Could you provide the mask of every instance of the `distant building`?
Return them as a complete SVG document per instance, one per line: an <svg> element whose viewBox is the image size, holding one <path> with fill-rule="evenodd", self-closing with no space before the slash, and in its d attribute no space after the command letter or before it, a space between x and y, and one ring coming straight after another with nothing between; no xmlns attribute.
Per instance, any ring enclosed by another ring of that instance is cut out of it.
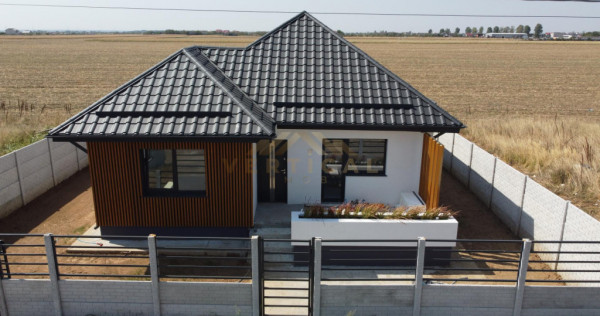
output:
<svg viewBox="0 0 600 316"><path fill-rule="evenodd" d="M16 35L22 33L18 30L13 28L8 28L5 30L5 34L10 35Z"/></svg>
<svg viewBox="0 0 600 316"><path fill-rule="evenodd" d="M547 37L548 37L555 40L558 39L566 39L581 38L581 35L577 33L571 32L573 33L557 32L550 32L552 33L547 33Z"/></svg>
<svg viewBox="0 0 600 316"><path fill-rule="evenodd" d="M486 33L485 36L487 38L505 38L524 39L528 39L528 35L525 33Z"/></svg>

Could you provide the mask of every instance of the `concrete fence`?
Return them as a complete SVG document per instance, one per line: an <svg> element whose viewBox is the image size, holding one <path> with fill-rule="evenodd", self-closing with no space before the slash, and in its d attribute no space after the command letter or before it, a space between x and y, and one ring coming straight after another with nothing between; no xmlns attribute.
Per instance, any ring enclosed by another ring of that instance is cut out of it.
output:
<svg viewBox="0 0 600 316"><path fill-rule="evenodd" d="M471 191L486 205L518 236L535 240L558 241L600 241L600 222L583 211L542 186L526 175L513 168L504 162L458 134L444 134L438 140L445 146L444 167ZM600 280L600 273L576 272L572 270L600 270L600 263L570 263L565 261L593 261L600 262L600 244L568 243L534 243L534 251L545 251L537 254L544 260L561 261L548 264L553 268L566 280ZM590 252L584 255L580 252Z"/></svg>
<svg viewBox="0 0 600 316"><path fill-rule="evenodd" d="M84 168L88 165L87 154L70 143L62 142L55 142L48 139L44 139L16 151L0 157L0 219L7 216L17 209L28 203L45 192ZM80 144L85 148L85 143Z"/></svg>
<svg viewBox="0 0 600 316"><path fill-rule="evenodd" d="M154 235L148 236L148 248L150 281L117 280L85 280L59 279L53 235L45 234L44 241L48 265L49 279L0 279L0 314L4 316L72 315L248 315L259 316L264 314L261 308L260 245L258 237L254 236L251 241L252 279L245 282L227 282L163 281L159 279L156 240ZM532 241L523 240L523 253L520 259L519 274L515 285L483 285L425 284L423 275L426 240L419 237L414 281L386 282L385 278L369 281L360 278L343 281L322 281L322 264L321 239L315 238L312 295L312 316L383 315L495 315L600 315L600 287L558 286L526 286L528 261ZM289 281L288 285L297 288L298 279L297 275L284 278L281 282Z"/></svg>

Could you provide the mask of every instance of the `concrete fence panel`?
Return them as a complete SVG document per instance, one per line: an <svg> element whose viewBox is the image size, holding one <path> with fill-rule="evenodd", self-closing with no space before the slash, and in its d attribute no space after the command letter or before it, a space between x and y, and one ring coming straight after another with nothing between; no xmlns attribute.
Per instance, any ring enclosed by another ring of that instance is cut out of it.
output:
<svg viewBox="0 0 600 316"><path fill-rule="evenodd" d="M471 161L471 168L469 184L469 188L485 205L489 205L492 194L492 185L494 174L494 169L495 157L486 151L477 146L473 146L473 149Z"/></svg>
<svg viewBox="0 0 600 316"><path fill-rule="evenodd" d="M492 201L491 206L492 210L513 232L517 233L521 212L521 207L524 191L524 185L526 176L502 161L497 161L496 166L496 170L494 180L494 190L492 194Z"/></svg>
<svg viewBox="0 0 600 316"><path fill-rule="evenodd" d="M49 280L34 280L4 279L1 280L4 291L5 298L8 308L8 314L11 316L45 316L53 314L54 308L51 293L51 285Z"/></svg>
<svg viewBox="0 0 600 316"><path fill-rule="evenodd" d="M0 157L0 220L19 208L33 200L51 188L88 166L87 154L69 142L55 142L47 139L43 139L35 143L13 152ZM85 143L79 144L85 148Z"/></svg>
<svg viewBox="0 0 600 316"><path fill-rule="evenodd" d="M92 280L61 280L59 281L63 312L64 316L77 315L152 315L152 307L151 284L147 281L118 281L112 280L108 281Z"/></svg>
<svg viewBox="0 0 600 316"><path fill-rule="evenodd" d="M600 288L578 287L534 286L528 286L525 290L521 315L524 316L553 316L576 315L598 315L598 310L600 307L600 300L597 299L600 297Z"/></svg>
<svg viewBox="0 0 600 316"><path fill-rule="evenodd" d="M160 282L160 296L162 315L190 315L195 314L199 311L202 311L203 315L252 315L252 283L213 283L205 282L201 283L191 282Z"/></svg>
<svg viewBox="0 0 600 316"><path fill-rule="evenodd" d="M454 139L452 167L452 174L463 184L467 185L470 171L469 168L472 147L472 143L463 137L459 135L455 135Z"/></svg>
<svg viewBox="0 0 600 316"><path fill-rule="evenodd" d="M15 152L17 160L17 165L19 169L19 175L21 184L24 203L28 203L54 186L52 166L47 140L44 139L27 146Z"/></svg>
<svg viewBox="0 0 600 316"><path fill-rule="evenodd" d="M51 140L48 140L50 147L50 152L52 160L52 165L55 183L55 185L60 183L68 178L79 170L78 159L76 150L76 147L69 143L63 142L55 142Z"/></svg>
<svg viewBox="0 0 600 316"><path fill-rule="evenodd" d="M452 158L451 152L452 150L452 145L454 138L454 134L443 134L438 138L438 142L440 142L444 147L445 151L443 161L443 167L448 170L450 170L450 166Z"/></svg>
<svg viewBox="0 0 600 316"><path fill-rule="evenodd" d="M564 228L563 241L600 241L600 222L580 209L573 205L569 205ZM566 243L561 246L561 252L568 252L560 254L560 261L593 261L600 262L600 243L578 244L572 244ZM600 280L600 273L596 272L578 272L573 271L569 272L560 272L564 279L571 280ZM558 269L593 270L600 271L600 263L566 263L558 263ZM597 252L588 254L574 254L569 252ZM582 285L597 286L597 284L590 284L578 283L578 285Z"/></svg>
<svg viewBox="0 0 600 316"><path fill-rule="evenodd" d="M425 285L423 289L421 312L421 316L434 315L501 315L512 316L515 297L515 287L508 286L446 285Z"/></svg>
<svg viewBox="0 0 600 316"><path fill-rule="evenodd" d="M523 203L523 211L521 217L519 236L534 239L550 241L560 239L567 203L566 201L534 181L528 181L526 187ZM533 250L542 251L559 251L559 244L549 243L534 243ZM551 253L542 253L538 255L544 260L556 260L558 255Z"/></svg>
<svg viewBox="0 0 600 316"><path fill-rule="evenodd" d="M321 284L321 315L341 316L354 315L412 315L413 307L414 285L356 285L342 284L338 285L328 284Z"/></svg>
<svg viewBox="0 0 600 316"><path fill-rule="evenodd" d="M16 161L15 153L11 153L0 157L0 219L6 216L23 205L23 201L21 195L21 191L17 166Z"/></svg>
<svg viewBox="0 0 600 316"><path fill-rule="evenodd" d="M78 165L79 170L81 170L88 166L88 159L87 154L83 151L79 149L77 149L76 152L77 153ZM80 146L87 149L87 144L85 143L78 143Z"/></svg>

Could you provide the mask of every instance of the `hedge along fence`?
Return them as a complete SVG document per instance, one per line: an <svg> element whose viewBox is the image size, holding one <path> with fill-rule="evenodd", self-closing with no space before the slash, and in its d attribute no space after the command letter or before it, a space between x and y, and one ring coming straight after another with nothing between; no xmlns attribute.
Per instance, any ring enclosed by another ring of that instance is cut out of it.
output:
<svg viewBox="0 0 600 316"><path fill-rule="evenodd" d="M48 139L44 139L25 147L0 157L0 219L7 216L17 209L27 204L50 189L84 168L88 165L87 154L70 143L64 142L55 142ZM85 147L84 143L80 146Z"/></svg>
<svg viewBox="0 0 600 316"><path fill-rule="evenodd" d="M437 139L445 148L443 164L445 168L470 190L485 204L518 236L536 240L557 241L600 241L600 222L583 211L542 186L525 175L458 134L444 134ZM534 251L554 269L566 279L577 280L600 280L600 273L595 272L559 271L562 270L600 270L600 244L542 243L534 243ZM590 261L590 263L572 263L568 261ZM568 252L589 252L584 254Z"/></svg>

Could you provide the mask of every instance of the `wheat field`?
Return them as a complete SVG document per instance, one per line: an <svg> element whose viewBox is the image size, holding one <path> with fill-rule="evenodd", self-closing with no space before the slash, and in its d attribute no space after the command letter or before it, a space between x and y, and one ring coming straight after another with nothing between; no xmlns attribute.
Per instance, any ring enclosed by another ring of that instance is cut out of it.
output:
<svg viewBox="0 0 600 316"><path fill-rule="evenodd" d="M527 174L560 195L571 200L596 218L600 217L600 42L551 42L489 39L425 38L356 38L349 40L464 122L469 127L462 132L468 138ZM161 35L91 35L87 36L0 36L0 154L4 154L43 137L48 129L63 121L180 48L193 45L246 46L256 37Z"/></svg>

